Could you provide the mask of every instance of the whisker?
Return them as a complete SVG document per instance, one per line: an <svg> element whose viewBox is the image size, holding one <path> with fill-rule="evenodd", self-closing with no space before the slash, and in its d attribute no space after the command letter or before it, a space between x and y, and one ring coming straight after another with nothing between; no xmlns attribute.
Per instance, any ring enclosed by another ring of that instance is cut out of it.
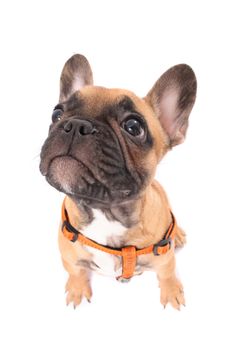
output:
<svg viewBox="0 0 233 350"><path fill-rule="evenodd" d="M40 153L38 154L31 159L34 160L35 160L40 157Z"/></svg>

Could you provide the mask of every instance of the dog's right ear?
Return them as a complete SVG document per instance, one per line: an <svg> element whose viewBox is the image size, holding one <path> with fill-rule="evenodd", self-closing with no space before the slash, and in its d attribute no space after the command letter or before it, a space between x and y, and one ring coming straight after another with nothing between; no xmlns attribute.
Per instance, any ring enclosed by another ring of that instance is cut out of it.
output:
<svg viewBox="0 0 233 350"><path fill-rule="evenodd" d="M62 71L60 81L60 94L59 103L63 102L69 98L74 92L80 89L86 85L93 85L93 77L91 68L89 63L85 56L79 54L75 54L66 62Z"/></svg>

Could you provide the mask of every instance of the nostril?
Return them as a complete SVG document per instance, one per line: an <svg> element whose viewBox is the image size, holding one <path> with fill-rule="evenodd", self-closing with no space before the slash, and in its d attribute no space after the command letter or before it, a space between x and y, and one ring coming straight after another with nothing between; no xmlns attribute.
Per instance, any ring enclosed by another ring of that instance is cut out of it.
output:
<svg viewBox="0 0 233 350"><path fill-rule="evenodd" d="M83 136L93 134L97 132L96 128L95 128L91 122L84 120L76 119L75 119L67 121L64 125L63 128L66 133L70 133L71 131L76 132L80 135Z"/></svg>
<svg viewBox="0 0 233 350"><path fill-rule="evenodd" d="M83 123L83 124L79 126L79 131L80 135L88 135L92 134L96 132L96 130L90 122L86 121L84 122Z"/></svg>
<svg viewBox="0 0 233 350"><path fill-rule="evenodd" d="M71 123L70 121L66 123L63 128L64 128L64 131L68 133L72 130L73 127L72 122Z"/></svg>
<svg viewBox="0 0 233 350"><path fill-rule="evenodd" d="M86 126L80 126L79 131L79 132L81 135L85 135L89 134L88 129Z"/></svg>

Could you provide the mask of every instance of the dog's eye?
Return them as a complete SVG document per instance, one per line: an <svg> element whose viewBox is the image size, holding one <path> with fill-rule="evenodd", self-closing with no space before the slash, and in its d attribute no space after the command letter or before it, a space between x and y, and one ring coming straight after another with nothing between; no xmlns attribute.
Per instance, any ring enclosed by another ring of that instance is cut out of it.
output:
<svg viewBox="0 0 233 350"><path fill-rule="evenodd" d="M142 122L135 118L128 118L127 120L123 122L122 126L125 131L131 135L135 137L141 137L143 136L145 131L144 130L142 123Z"/></svg>
<svg viewBox="0 0 233 350"><path fill-rule="evenodd" d="M58 108L54 110L52 114L52 122L55 123L60 120L61 120L62 114L63 114L63 110Z"/></svg>

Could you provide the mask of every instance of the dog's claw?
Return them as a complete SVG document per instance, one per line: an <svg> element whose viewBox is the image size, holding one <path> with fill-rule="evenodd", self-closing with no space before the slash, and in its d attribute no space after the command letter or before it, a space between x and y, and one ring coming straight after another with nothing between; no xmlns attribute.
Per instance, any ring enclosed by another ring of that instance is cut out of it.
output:
<svg viewBox="0 0 233 350"><path fill-rule="evenodd" d="M79 278L72 276L70 276L67 282L66 288L67 294L66 301L68 306L70 303L74 303L73 304L74 311L76 308L81 302L85 296L89 303L90 301L92 293L88 280L84 278Z"/></svg>
<svg viewBox="0 0 233 350"><path fill-rule="evenodd" d="M169 303L176 309L180 311L180 306L185 304L183 289L180 282L176 279L171 279L169 280L160 280L161 296L161 301L162 305L167 305L165 304Z"/></svg>

